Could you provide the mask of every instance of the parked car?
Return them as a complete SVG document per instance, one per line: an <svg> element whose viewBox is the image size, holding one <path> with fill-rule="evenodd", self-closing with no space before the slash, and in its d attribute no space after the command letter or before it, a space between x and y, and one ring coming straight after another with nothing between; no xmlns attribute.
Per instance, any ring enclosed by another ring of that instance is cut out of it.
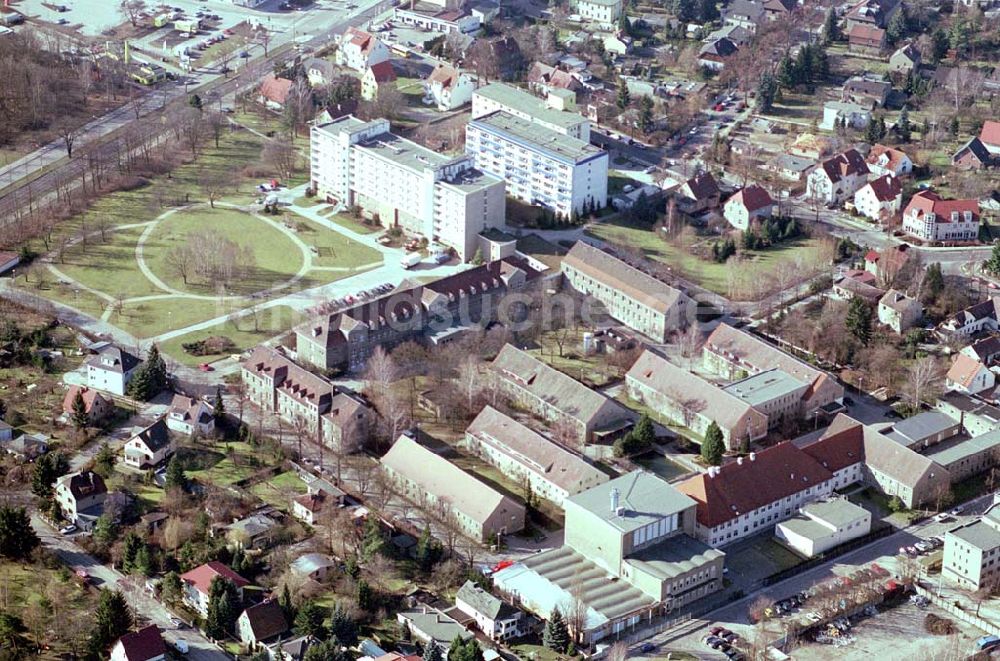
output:
<svg viewBox="0 0 1000 661"><path fill-rule="evenodd" d="M652 652L656 650L656 645L647 642L641 645L639 649L640 653L646 654Z"/></svg>
<svg viewBox="0 0 1000 661"><path fill-rule="evenodd" d="M198 369L203 372L210 372L214 371L214 367L207 363L202 363L198 365Z"/></svg>
<svg viewBox="0 0 1000 661"><path fill-rule="evenodd" d="M956 516L956 517L962 514L964 510L964 506L959 506L954 508L948 513L952 516Z"/></svg>
<svg viewBox="0 0 1000 661"><path fill-rule="evenodd" d="M950 514L946 512L938 513L934 518L935 522L942 523L951 520Z"/></svg>
<svg viewBox="0 0 1000 661"><path fill-rule="evenodd" d="M64 535L68 535L73 533L77 531L77 526L74 524L70 524L63 527L59 530L60 534Z"/></svg>

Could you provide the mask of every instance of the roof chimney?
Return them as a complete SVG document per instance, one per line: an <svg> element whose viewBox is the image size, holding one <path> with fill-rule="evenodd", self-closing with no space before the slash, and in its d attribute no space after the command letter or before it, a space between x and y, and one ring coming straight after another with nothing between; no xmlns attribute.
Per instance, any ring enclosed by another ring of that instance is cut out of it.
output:
<svg viewBox="0 0 1000 661"><path fill-rule="evenodd" d="M613 487L610 492L611 506L611 511L617 515L619 508L619 501L620 493L617 487Z"/></svg>

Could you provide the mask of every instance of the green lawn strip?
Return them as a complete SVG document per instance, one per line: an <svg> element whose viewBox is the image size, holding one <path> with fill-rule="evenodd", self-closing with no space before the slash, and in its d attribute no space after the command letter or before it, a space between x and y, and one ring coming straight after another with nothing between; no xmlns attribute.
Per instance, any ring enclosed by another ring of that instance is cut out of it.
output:
<svg viewBox="0 0 1000 661"><path fill-rule="evenodd" d="M294 471L287 471L252 486L249 491L266 503L284 510L290 510L290 499L306 493L305 484Z"/></svg>
<svg viewBox="0 0 1000 661"><path fill-rule="evenodd" d="M98 296L87 291L74 288L72 285L66 285L55 283L47 285L45 289L40 290L35 288L32 284L25 286L22 280L18 285L31 294L64 304L96 318L100 318L104 312L106 305L106 301Z"/></svg>
<svg viewBox="0 0 1000 661"><path fill-rule="evenodd" d="M397 79L397 90L408 96L414 96L422 98L424 95L423 80L416 78L411 78L401 77Z"/></svg>
<svg viewBox="0 0 1000 661"><path fill-rule="evenodd" d="M188 476L206 482L219 486L228 486L245 479L256 473L260 469L251 465L249 459L255 453L246 443L231 443L229 453L225 444L218 444L214 449L214 453L221 454L223 458L209 467L201 470L191 470L187 472Z"/></svg>
<svg viewBox="0 0 1000 661"><path fill-rule="evenodd" d="M375 263L382 264L382 255L374 249L363 245L336 232L323 227L311 220L297 214L288 218L296 226L298 237L306 244L317 249L313 254L313 265L319 267L338 267L353 269ZM330 274L330 282L352 272L329 271L327 272L315 272L309 277L316 278L316 273ZM340 272L342 276L335 276Z"/></svg>
<svg viewBox="0 0 1000 661"><path fill-rule="evenodd" d="M257 330L254 330L254 322L252 316L247 316L234 320L227 320L206 329L194 331L163 342L160 346L161 351L180 363L190 366L213 362L226 358L231 354L243 352L292 328L302 317L290 306L276 306L258 312ZM211 337L226 337L233 341L235 348L228 352L199 356L193 355L184 350L182 345L197 342Z"/></svg>
<svg viewBox="0 0 1000 661"><path fill-rule="evenodd" d="M190 273L187 283L168 265L169 253L201 233L215 233L237 245L252 248L255 265L250 273L232 284L225 295L245 295L267 289L291 279L302 267L304 258L300 247L279 229L252 215L235 209L199 207L174 214L162 220L151 232L144 245L144 258L151 271L169 286L181 291L202 295L218 294L211 279Z"/></svg>
<svg viewBox="0 0 1000 661"><path fill-rule="evenodd" d="M593 225L586 232L592 236L607 241L634 247L642 251L647 258L662 262L678 270L688 279L717 293L726 295L728 291L728 274L731 267L724 263L704 260L676 245L659 238L652 230L630 226L616 220ZM779 263L795 258L801 252L803 263L814 263L818 257L820 242L816 239L802 239L781 244L763 251L749 251L745 254L759 264L776 267Z"/></svg>
<svg viewBox="0 0 1000 661"><path fill-rule="evenodd" d="M381 226L373 225L368 225L361 222L341 213L338 213L333 215L327 216L331 221L345 228L360 234L369 234L378 232L382 230Z"/></svg>
<svg viewBox="0 0 1000 661"><path fill-rule="evenodd" d="M144 228L134 228L114 232L108 235L106 243L100 241L100 237L93 237L85 247L81 242L67 251L62 262L57 260L53 266L71 278L90 288L103 292L115 298L120 294L127 298L167 293L150 282L140 271L135 256L136 246Z"/></svg>
<svg viewBox="0 0 1000 661"><path fill-rule="evenodd" d="M114 312L107 321L140 338L153 337L167 332L185 328L196 323L230 314L240 308L232 303L214 300L199 300L187 298L168 298L126 304L122 314Z"/></svg>

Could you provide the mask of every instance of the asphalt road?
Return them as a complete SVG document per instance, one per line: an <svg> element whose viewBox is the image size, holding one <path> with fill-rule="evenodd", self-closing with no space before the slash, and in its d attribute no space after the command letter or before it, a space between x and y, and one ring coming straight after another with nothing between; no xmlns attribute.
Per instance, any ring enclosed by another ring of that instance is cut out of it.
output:
<svg viewBox="0 0 1000 661"><path fill-rule="evenodd" d="M56 553L59 558L73 570L83 569L90 575L97 586L103 589L118 589L124 593L133 609L144 619L159 626L166 641L173 646L179 640L184 640L190 648L186 658L198 661L219 661L230 658L213 644L198 631L189 627L178 629L171 624L169 611L145 590L141 579L127 577L88 554L74 542L72 536L62 536L37 515L32 515L32 524L44 546Z"/></svg>

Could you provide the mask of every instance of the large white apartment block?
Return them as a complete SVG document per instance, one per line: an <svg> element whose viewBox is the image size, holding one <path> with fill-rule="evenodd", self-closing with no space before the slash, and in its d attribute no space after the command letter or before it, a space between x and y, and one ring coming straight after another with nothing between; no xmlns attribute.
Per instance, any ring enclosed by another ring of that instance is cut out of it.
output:
<svg viewBox="0 0 1000 661"><path fill-rule="evenodd" d="M477 119L498 111L502 111L557 132L588 142L590 138L590 121L578 113L560 110L552 107L544 100L522 89L503 83L495 82L479 88L474 92L472 99L472 119Z"/></svg>
<svg viewBox="0 0 1000 661"><path fill-rule="evenodd" d="M959 586L969 590L977 590L985 586L995 585L1000 568L1000 515L995 504L990 506L981 518L957 527L946 533L943 552L942 575Z"/></svg>
<svg viewBox="0 0 1000 661"><path fill-rule="evenodd" d="M311 129L311 181L319 197L359 207L387 227L397 227L453 248L464 261L470 259L478 248L477 236L487 228L503 228L505 215L504 181L476 169L474 159L468 155L453 157L443 155L392 134L388 120L381 119L365 122L352 116L347 116Z"/></svg>
<svg viewBox="0 0 1000 661"><path fill-rule="evenodd" d="M596 21L605 24L613 25L617 23L623 12L623 4L622 0L579 0L576 5L577 12L582 19Z"/></svg>
<svg viewBox="0 0 1000 661"><path fill-rule="evenodd" d="M565 217L607 206L608 153L582 140L556 132L503 111L498 111L471 121L467 127L466 152L475 158L476 166L485 172L503 178L507 183L507 192L513 197L532 205L543 206Z"/></svg>

